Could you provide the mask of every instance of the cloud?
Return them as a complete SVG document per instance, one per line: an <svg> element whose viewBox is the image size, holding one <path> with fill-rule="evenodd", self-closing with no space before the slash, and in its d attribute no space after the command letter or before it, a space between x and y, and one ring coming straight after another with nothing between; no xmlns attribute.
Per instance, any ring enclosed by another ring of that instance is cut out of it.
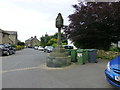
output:
<svg viewBox="0 0 120 90"><path fill-rule="evenodd" d="M58 30L55 27L55 19L58 13L61 12L65 20L65 24L68 24L67 18L69 14L73 12L73 9L71 5L77 2L77 0L76 1L74 0L0 0L0 13L1 11L0 18L1 22L0 23L0 28L4 30L12 30L18 31L18 39L19 39L23 41L31 37L36 35L38 38L45 34L47 32L49 34L53 34Z"/></svg>

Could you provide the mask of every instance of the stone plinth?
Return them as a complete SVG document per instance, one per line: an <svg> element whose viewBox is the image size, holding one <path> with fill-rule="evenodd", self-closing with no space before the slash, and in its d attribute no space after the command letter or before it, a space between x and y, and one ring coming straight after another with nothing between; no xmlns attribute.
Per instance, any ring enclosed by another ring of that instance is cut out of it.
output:
<svg viewBox="0 0 120 90"><path fill-rule="evenodd" d="M71 64L71 56L69 56L69 55L66 51L65 53L65 49L60 45L57 45L55 49L54 48L53 52L51 52L49 56L47 58L47 66L50 67L62 67L67 66Z"/></svg>

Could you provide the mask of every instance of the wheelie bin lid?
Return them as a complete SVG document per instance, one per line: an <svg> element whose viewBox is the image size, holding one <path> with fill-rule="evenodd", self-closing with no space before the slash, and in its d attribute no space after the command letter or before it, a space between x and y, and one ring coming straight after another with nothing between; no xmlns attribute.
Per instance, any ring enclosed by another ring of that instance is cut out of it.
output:
<svg viewBox="0 0 120 90"><path fill-rule="evenodd" d="M79 49L71 49L71 51L77 51Z"/></svg>
<svg viewBox="0 0 120 90"><path fill-rule="evenodd" d="M85 50L83 49L79 49L75 52L85 52Z"/></svg>
<svg viewBox="0 0 120 90"><path fill-rule="evenodd" d="M93 51L97 51L97 49L89 49L86 51L92 52Z"/></svg>

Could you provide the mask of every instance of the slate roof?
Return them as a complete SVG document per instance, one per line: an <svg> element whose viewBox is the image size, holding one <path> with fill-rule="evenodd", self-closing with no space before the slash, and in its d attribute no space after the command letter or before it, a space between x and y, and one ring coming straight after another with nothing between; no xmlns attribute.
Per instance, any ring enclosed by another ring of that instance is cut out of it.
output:
<svg viewBox="0 0 120 90"><path fill-rule="evenodd" d="M0 32L11 35L17 35L17 31L7 31L0 29Z"/></svg>
<svg viewBox="0 0 120 90"><path fill-rule="evenodd" d="M10 34L5 31L1 29L0 29L0 33L7 34L9 35Z"/></svg>
<svg viewBox="0 0 120 90"><path fill-rule="evenodd" d="M25 43L27 41L31 41L36 38L37 40L37 37L35 36L30 38L26 40L25 39Z"/></svg>
<svg viewBox="0 0 120 90"><path fill-rule="evenodd" d="M11 35L12 34L13 34L17 35L17 31L4 31Z"/></svg>
<svg viewBox="0 0 120 90"><path fill-rule="evenodd" d="M25 41L30 41L34 39L35 38L30 38Z"/></svg>

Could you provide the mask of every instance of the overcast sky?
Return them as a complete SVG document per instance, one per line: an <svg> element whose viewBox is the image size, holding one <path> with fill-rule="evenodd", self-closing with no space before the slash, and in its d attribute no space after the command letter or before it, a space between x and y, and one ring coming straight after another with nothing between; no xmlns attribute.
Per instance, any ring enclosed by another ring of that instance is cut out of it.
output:
<svg viewBox="0 0 120 90"><path fill-rule="evenodd" d="M0 28L4 30L13 31L17 31L18 33L18 39L22 41L24 41L32 36L37 36L38 40L42 35L45 35L46 31L49 35L53 35L56 31L57 33L57 28L55 28L55 20L59 12L61 12L64 19L64 23L66 26L69 22L68 21L68 15L72 14L74 11L73 7L71 6L77 3L77 0L0 0Z"/></svg>

